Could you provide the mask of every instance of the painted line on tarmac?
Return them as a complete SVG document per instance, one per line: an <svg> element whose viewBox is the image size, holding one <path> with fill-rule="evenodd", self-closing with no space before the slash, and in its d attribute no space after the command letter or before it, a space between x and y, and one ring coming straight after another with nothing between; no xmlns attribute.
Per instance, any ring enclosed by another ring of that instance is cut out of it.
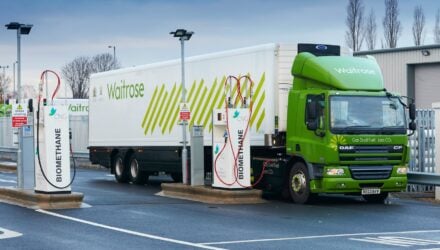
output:
<svg viewBox="0 0 440 250"><path fill-rule="evenodd" d="M64 215L48 211L41 209L35 210L36 211L45 214L77 222L93 226L111 230L132 235L168 242L183 245L189 246L197 248L217 250L224 250L223 248L219 248L215 247L207 246L201 244L178 240L163 237L144 233L134 231L121 228L114 227L102 224L84 220Z"/></svg>
<svg viewBox="0 0 440 250"><path fill-rule="evenodd" d="M306 236L291 237L281 238L273 238L261 239L247 240L227 241L217 242L213 242L197 243L203 245L218 245L229 244L252 243L260 242L283 241L295 240L312 239L329 238L344 237L362 236L377 235L384 235L403 234L407 234L430 233L440 233L440 230L418 230L414 231L410 231L390 232L379 232L363 233L341 234L324 235Z"/></svg>
<svg viewBox="0 0 440 250"><path fill-rule="evenodd" d="M0 228L0 240L3 239L12 238L22 236L22 234L17 232L5 229L4 228Z"/></svg>

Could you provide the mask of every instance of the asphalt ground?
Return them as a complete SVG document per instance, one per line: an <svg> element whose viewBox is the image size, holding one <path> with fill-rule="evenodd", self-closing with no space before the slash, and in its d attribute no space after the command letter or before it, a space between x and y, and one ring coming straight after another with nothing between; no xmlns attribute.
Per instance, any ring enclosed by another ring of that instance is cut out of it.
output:
<svg viewBox="0 0 440 250"><path fill-rule="evenodd" d="M386 204L368 204L359 197L349 196L324 196L314 205L298 205L273 198L264 204L244 205L215 205L157 196L162 182L170 182L171 178L166 176L152 177L148 184L143 186L116 183L115 179L106 170L94 169L79 169L72 191L85 193L84 201L87 205L80 209L54 210L33 210L3 203L0 203L0 249L343 249L440 249L440 204L410 199L390 198ZM0 173L0 186L15 186L15 173Z"/></svg>

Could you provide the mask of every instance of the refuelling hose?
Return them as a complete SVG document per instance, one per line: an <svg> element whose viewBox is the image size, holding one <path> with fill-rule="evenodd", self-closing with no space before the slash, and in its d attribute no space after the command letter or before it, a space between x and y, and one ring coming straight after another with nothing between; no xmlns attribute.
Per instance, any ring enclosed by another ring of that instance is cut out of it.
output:
<svg viewBox="0 0 440 250"><path fill-rule="evenodd" d="M61 81L60 78L57 73L51 70L47 70L43 71L40 77L39 92L37 110L37 136L36 151L38 163L41 172L45 180L53 187L57 189L64 189L72 185L73 182L76 176L76 165L75 160L73 156L72 146L70 142L69 148L70 146L70 153L73 163L73 176L68 184L64 186L58 186L52 183L48 178L43 170L40 155L39 145L39 141L40 107L40 101L41 103L43 84L45 83L44 78L44 76L48 74L46 73L51 73L55 75L57 79L57 85L51 97L51 104L53 104L53 100L57 93L59 89ZM47 81L46 84L48 84Z"/></svg>
<svg viewBox="0 0 440 250"><path fill-rule="evenodd" d="M227 138L225 138L225 143L220 151L217 155L214 161L214 171L218 180L222 183L227 186L231 186L237 183L237 184L243 188L251 188L259 184L262 179L264 175L265 170L270 160L265 161L263 164L262 170L259 177L255 183L249 186L241 184L238 178L238 158L239 154L240 146L238 148L236 154L233 147L231 138L230 133L228 113L231 102L231 96L228 97L225 93L225 110L227 133ZM240 77L230 76L225 80L225 86L224 88L227 92L227 83L229 79L229 89L231 94L232 88L231 81L234 79L237 85L237 97L233 104L237 104L238 97L243 105L246 105L246 97L243 97L241 90L241 79L247 79L250 83L249 92L249 117L243 137L239 141L238 145L243 145L244 140L248 134L251 119L253 110L252 94L253 82L249 76L245 75ZM225 182L218 174L217 169L217 161L220 156L223 152L229 142L232 154L234 161L234 182L230 183Z"/></svg>

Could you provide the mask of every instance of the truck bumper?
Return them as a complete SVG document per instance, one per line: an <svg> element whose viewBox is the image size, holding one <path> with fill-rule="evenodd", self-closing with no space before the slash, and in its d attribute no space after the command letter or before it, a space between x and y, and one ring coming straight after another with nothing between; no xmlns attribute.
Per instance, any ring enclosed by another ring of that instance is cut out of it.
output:
<svg viewBox="0 0 440 250"><path fill-rule="evenodd" d="M381 192L397 192L405 190L407 185L407 177L390 177L389 179L381 180L355 180L351 178L327 178L323 178L318 180L311 180L310 185L312 193L357 193L357 194L361 193L362 188L377 187L381 189Z"/></svg>

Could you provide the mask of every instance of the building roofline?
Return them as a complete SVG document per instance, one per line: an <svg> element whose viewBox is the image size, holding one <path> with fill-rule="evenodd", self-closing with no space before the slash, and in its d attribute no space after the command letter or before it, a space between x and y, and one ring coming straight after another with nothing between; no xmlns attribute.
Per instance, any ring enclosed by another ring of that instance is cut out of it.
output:
<svg viewBox="0 0 440 250"><path fill-rule="evenodd" d="M432 45L413 46L409 47L405 47L388 49L371 50L354 52L353 55L357 56L358 55L367 55L385 53L391 53L407 51L411 51L431 49L440 49L440 44L430 44Z"/></svg>

